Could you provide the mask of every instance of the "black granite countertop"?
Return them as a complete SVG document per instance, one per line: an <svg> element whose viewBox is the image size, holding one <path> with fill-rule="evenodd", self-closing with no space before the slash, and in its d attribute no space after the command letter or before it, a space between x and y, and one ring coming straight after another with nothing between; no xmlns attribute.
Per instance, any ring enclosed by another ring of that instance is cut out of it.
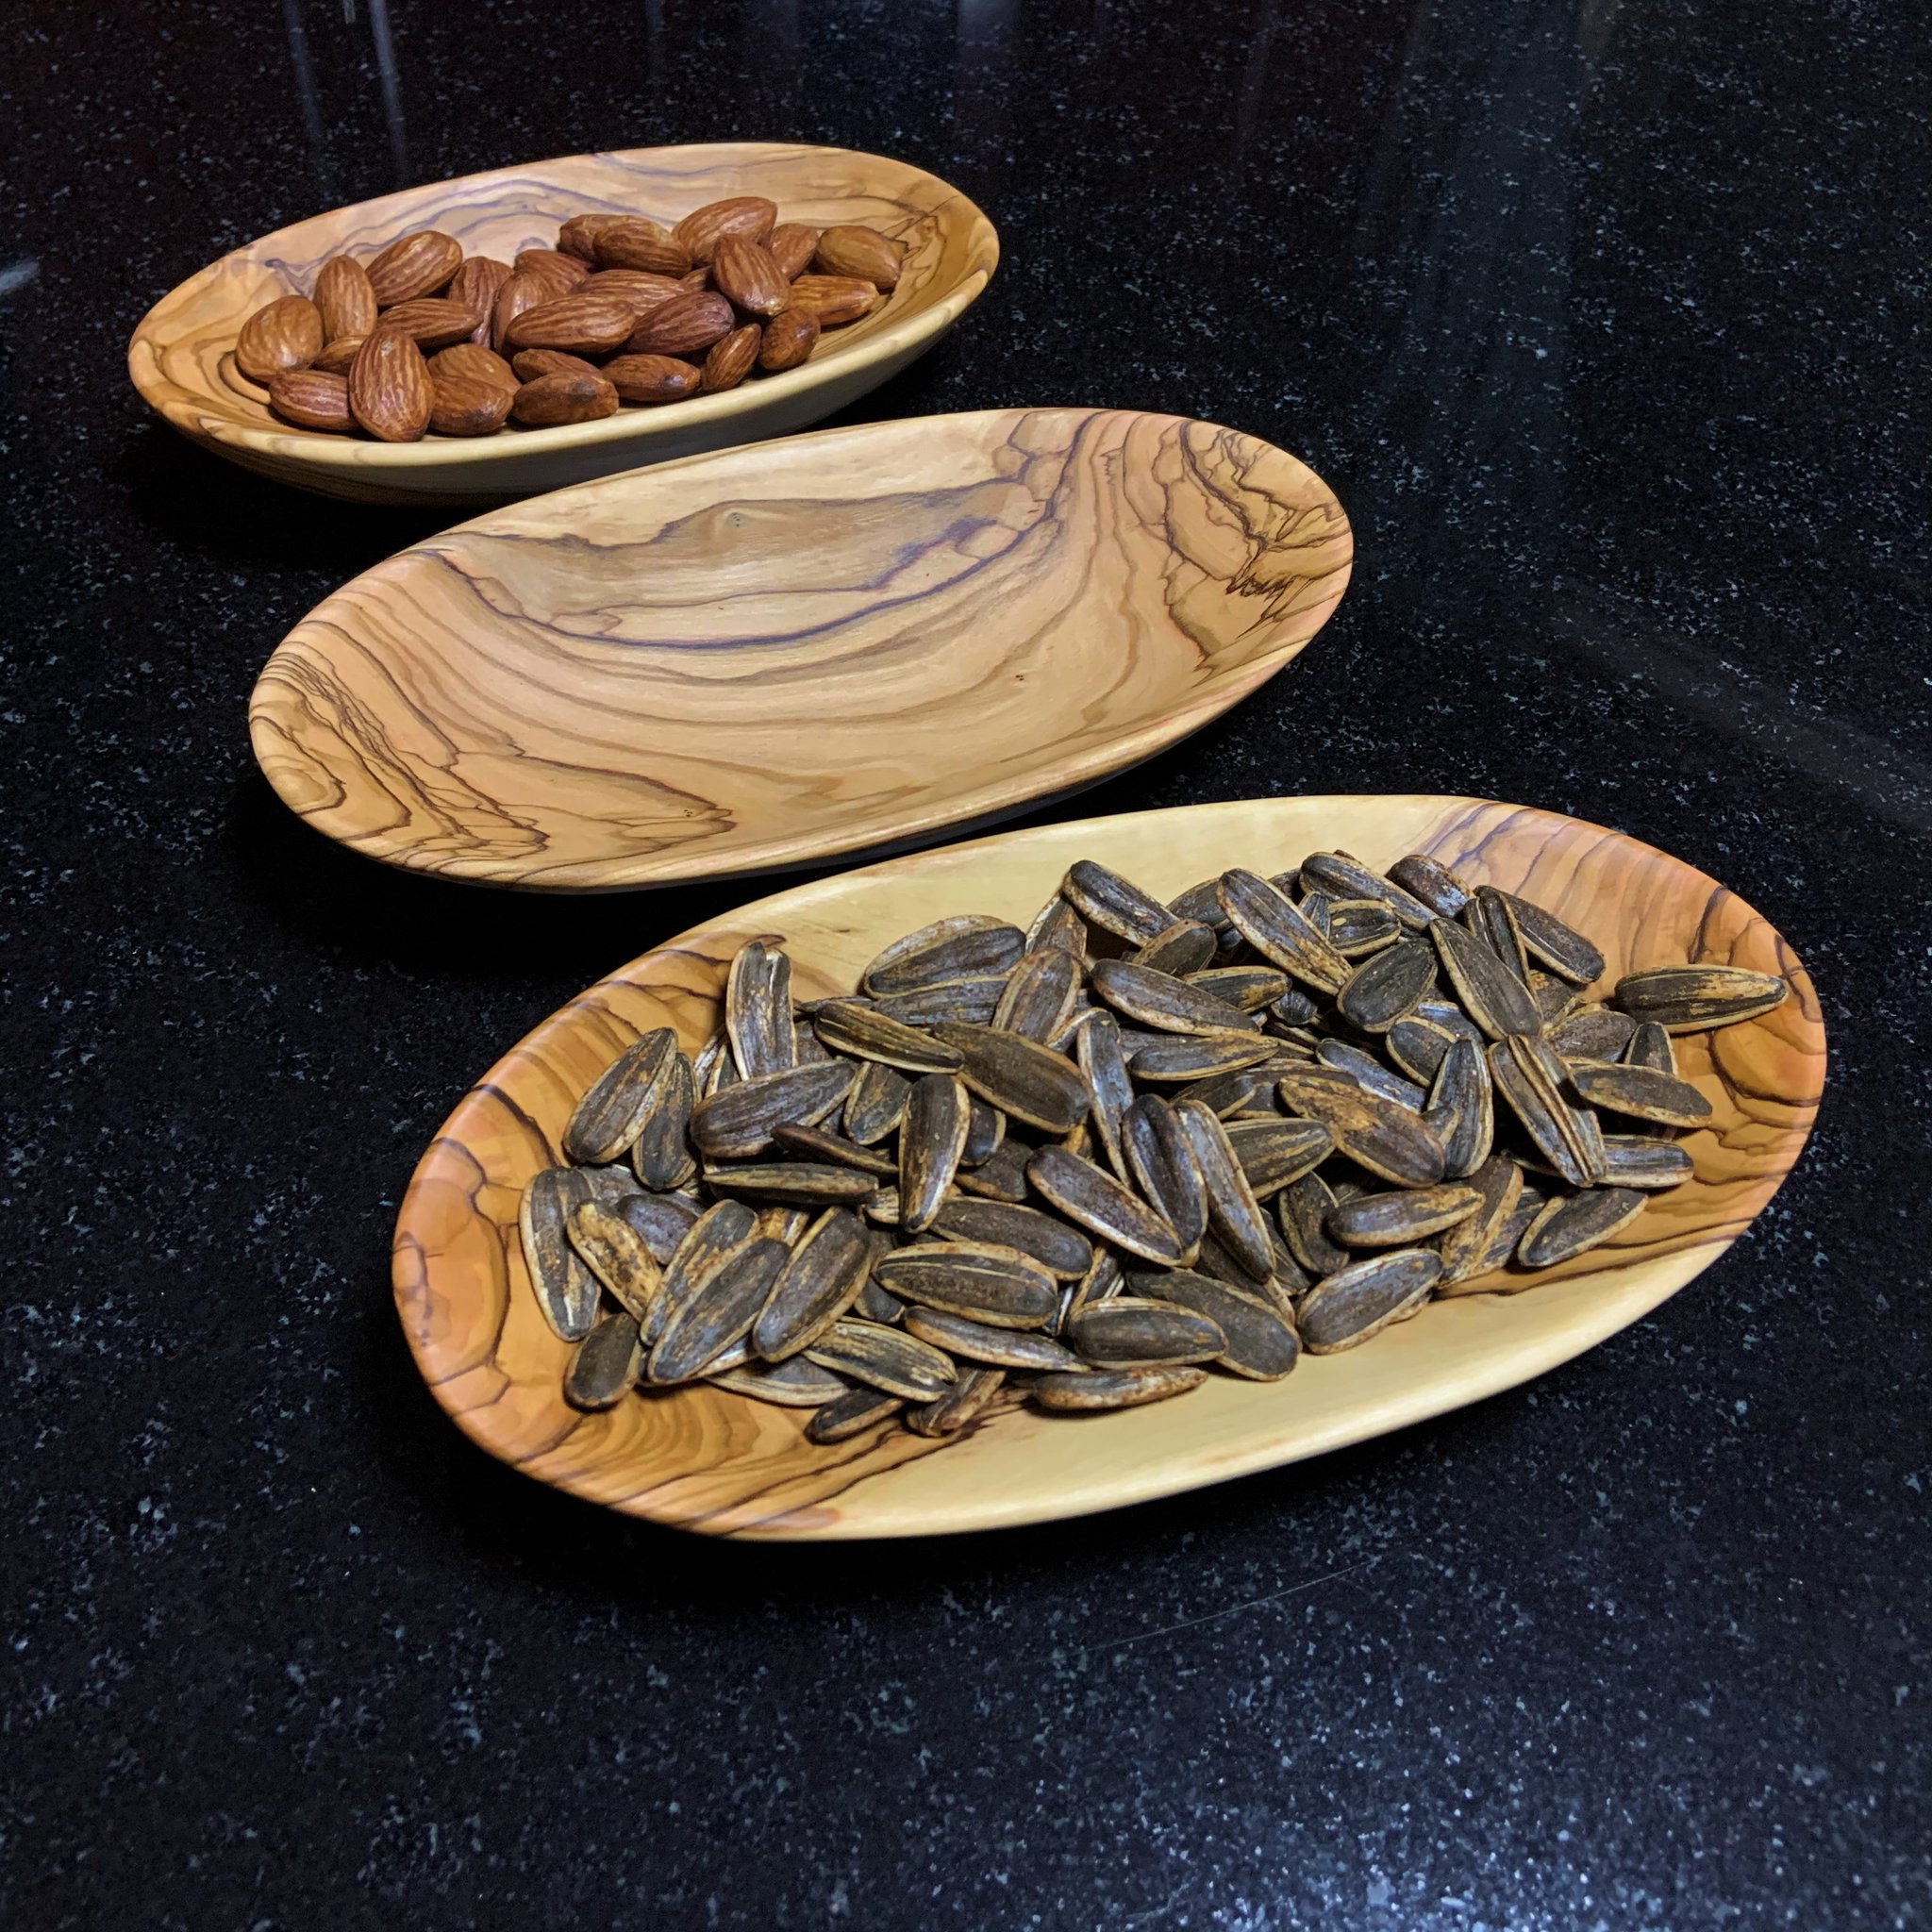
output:
<svg viewBox="0 0 1932 1932"><path fill-rule="evenodd" d="M1928 41L1917 9L1867 0L880 0L149 1L98 10L8 0L0 8L0 354L5 354L4 700L8 1281L0 1442L0 1921L9 1927L722 1926L1581 1928L1913 1926L1932 1915L1926 1387L1932 649L1926 633ZM415 1155L469 1080L565 996L741 890L558 903L440 887L340 854L284 811L251 765L243 704L261 660L312 602L439 519L332 505L246 477L152 421L124 379L127 331L167 287L252 234L397 185L591 147L739 137L837 142L902 155L956 180L1000 225L1006 259L987 299L866 415L1057 401L1176 408L1247 428L1306 456L1348 506L1359 547L1349 598L1301 663L1192 741L1056 814L1305 790L1484 792L1607 821L1719 874L1776 921L1816 975L1835 1051L1822 1126L1788 1187L1736 1249L1651 1318L1535 1385L1324 1460L1098 1520L922 1546L726 1548L618 1520L504 1472L462 1442L410 1368L386 1286L390 1224Z"/></svg>

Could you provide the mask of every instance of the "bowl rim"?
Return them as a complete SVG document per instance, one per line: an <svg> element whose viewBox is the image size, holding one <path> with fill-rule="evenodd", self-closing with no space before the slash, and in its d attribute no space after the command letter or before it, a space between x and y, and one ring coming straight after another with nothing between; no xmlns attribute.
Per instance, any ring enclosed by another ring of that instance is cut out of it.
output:
<svg viewBox="0 0 1932 1932"><path fill-rule="evenodd" d="M939 838L976 838L1008 818L1058 802L1142 762L1227 712L1293 662L1331 621L1353 580L1354 527L1331 484L1303 458L1254 432L1167 411L1062 405L967 410L837 425L751 444L732 445L611 474L489 509L402 548L327 593L280 639L258 675L247 707L251 749L258 767L283 803L306 821L308 815L275 784L269 757L280 694L263 692L284 651L341 599L398 571L408 558L442 548L465 532L541 503L625 485L675 488L675 478L689 468L815 441L891 435L987 418L1122 417L1197 427L1288 458L1312 481L1326 510L1348 539L1348 556L1324 581L1332 588L1302 633L1259 648L1240 667L1071 759L1052 784L990 778L973 790L908 810L888 832L776 831L726 858L640 854L627 860L581 860L537 877L513 877L483 859L468 863L377 834L353 841L322 833L358 855L401 871L453 882L543 895L641 891L746 878L835 863L849 867L921 849Z"/></svg>
<svg viewBox="0 0 1932 1932"><path fill-rule="evenodd" d="M564 155L423 184L319 211L233 248L174 286L147 309L130 336L126 358L129 378L144 401L176 429L192 439L333 473L367 475L459 464L482 468L524 456L650 439L653 429L667 425L682 430L752 414L837 375L858 374L898 356L909 357L943 334L985 290L1000 260L999 234L982 208L949 182L912 162L862 150L810 143L745 142L669 144ZM591 423L522 430L508 437L424 439L416 443L383 443L278 425L258 426L211 412L208 401L164 373L159 346L170 309L242 258L255 255L312 222L434 195L471 183L537 175L566 162L655 156L754 155L806 154L835 156L901 170L945 192L933 211L951 210L975 230L971 266L944 293L839 353L720 393L696 396L651 409L626 409Z"/></svg>

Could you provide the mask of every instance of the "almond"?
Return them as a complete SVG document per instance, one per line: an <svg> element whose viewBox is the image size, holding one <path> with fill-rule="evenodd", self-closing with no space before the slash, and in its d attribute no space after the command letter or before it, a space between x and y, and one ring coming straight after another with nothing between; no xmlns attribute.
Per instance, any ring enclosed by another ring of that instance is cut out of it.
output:
<svg viewBox="0 0 1932 1932"><path fill-rule="evenodd" d="M673 276L684 275L693 264L691 251L658 223L640 217L624 218L600 230L595 240L596 261L599 267L632 269Z"/></svg>
<svg viewBox="0 0 1932 1932"><path fill-rule="evenodd" d="M754 324L738 328L714 344L707 356L702 370L703 388L708 392L719 392L737 387L754 367L760 348L763 328Z"/></svg>
<svg viewBox="0 0 1932 1932"><path fill-rule="evenodd" d="M764 327L758 359L759 368L774 373L797 367L808 359L819 340L820 327L816 315L807 308L788 308L773 318Z"/></svg>
<svg viewBox="0 0 1932 1932"><path fill-rule="evenodd" d="M587 264L572 256L549 249L525 249L514 257L513 272L520 275L532 275L543 282L556 298L572 292L590 272Z"/></svg>
<svg viewBox="0 0 1932 1932"><path fill-rule="evenodd" d="M356 426L348 404L347 383L343 376L310 369L289 371L271 378L268 384L270 405L276 414L298 427L319 431L348 432Z"/></svg>
<svg viewBox="0 0 1932 1932"><path fill-rule="evenodd" d="M462 262L447 290L447 298L481 311L484 319L471 338L474 342L488 347L490 340L491 318L496 298L512 274L508 264L490 257L471 256Z"/></svg>
<svg viewBox="0 0 1932 1932"><path fill-rule="evenodd" d="M618 393L609 381L599 375L555 375L543 376L517 390L510 411L518 423L535 427L558 425L598 419L615 413L619 406Z"/></svg>
<svg viewBox="0 0 1932 1932"><path fill-rule="evenodd" d="M590 266L596 263L595 241L599 234L628 218L615 213L591 213L571 217L560 225L557 245L558 252L575 257Z"/></svg>
<svg viewBox="0 0 1932 1932"><path fill-rule="evenodd" d="M428 427L438 434L461 437L491 434L502 428L508 416L516 391L494 382L458 375L432 379L433 400Z"/></svg>
<svg viewBox="0 0 1932 1932"><path fill-rule="evenodd" d="M615 357L600 372L625 402L660 403L675 401L694 392L700 385L701 371L688 361L661 355L633 354Z"/></svg>
<svg viewBox="0 0 1932 1932"><path fill-rule="evenodd" d="M787 307L791 283L768 250L762 245L729 234L721 238L710 268L715 288L740 309L762 320Z"/></svg>
<svg viewBox="0 0 1932 1932"><path fill-rule="evenodd" d="M309 365L324 347L323 323L317 306L306 296L287 295L270 302L248 318L238 335L234 351L236 363L243 376L265 385L273 376Z"/></svg>
<svg viewBox="0 0 1932 1932"><path fill-rule="evenodd" d="M517 275L513 274L500 291L492 312L490 346L501 354L508 345L508 332L512 323L523 313L545 301L548 292L539 278Z"/></svg>
<svg viewBox="0 0 1932 1932"><path fill-rule="evenodd" d="M513 374L517 382L526 382L538 379L545 375L564 374L595 376L601 373L596 366L580 357L550 349L525 349L518 352L513 359Z"/></svg>
<svg viewBox="0 0 1932 1932"><path fill-rule="evenodd" d="M776 223L777 211L774 204L763 197L744 196L724 199L706 205L685 216L672 231L674 239L686 248L693 264L708 264L713 258L718 242L727 233L762 243Z"/></svg>
<svg viewBox="0 0 1932 1932"><path fill-rule="evenodd" d="M791 280L810 267L817 246L820 232L817 228L799 223L784 223L774 228L765 244L788 280Z"/></svg>
<svg viewBox="0 0 1932 1932"><path fill-rule="evenodd" d="M380 326L407 333L425 353L470 340L486 314L463 304L444 298L425 297L400 303L383 312Z"/></svg>
<svg viewBox="0 0 1932 1932"><path fill-rule="evenodd" d="M439 231L425 230L405 235L381 252L368 264L367 272L377 305L384 308L400 302L435 294L446 287L461 263L463 250L455 239Z"/></svg>
<svg viewBox="0 0 1932 1932"><path fill-rule="evenodd" d="M888 291L895 287L900 276L902 255L898 245L874 230L856 225L838 225L825 229L819 238L813 265L824 275L857 277Z"/></svg>
<svg viewBox="0 0 1932 1932"><path fill-rule="evenodd" d="M641 271L614 269L596 272L589 276L576 291L581 294L614 294L629 301L640 317L649 308L687 291L675 278Z"/></svg>
<svg viewBox="0 0 1932 1932"><path fill-rule="evenodd" d="M693 292L672 299L651 309L636 324L625 346L629 353L680 357L706 350L731 331L736 320L730 305L723 295L713 292Z"/></svg>
<svg viewBox="0 0 1932 1932"><path fill-rule="evenodd" d="M319 371L335 375L346 375L365 337L360 336L340 338L326 343L312 366Z"/></svg>
<svg viewBox="0 0 1932 1932"><path fill-rule="evenodd" d="M880 298L876 288L869 281L854 277L809 274L797 277L791 285L791 304L813 311L822 329L854 322L876 308Z"/></svg>
<svg viewBox="0 0 1932 1932"><path fill-rule="evenodd" d="M367 272L360 263L347 257L337 257L325 263L314 283L313 299L321 315L325 343L331 343L342 338L358 338L367 334L376 322L377 304Z"/></svg>
<svg viewBox="0 0 1932 1932"><path fill-rule="evenodd" d="M608 352L621 347L637 325L638 317L631 304L621 296L575 294L543 303L517 316L507 330L506 341L511 349L550 348L577 354Z"/></svg>
<svg viewBox="0 0 1932 1932"><path fill-rule="evenodd" d="M494 382L501 388L514 390L519 379L508 362L490 349L466 341L442 349L429 358L428 367L433 380L445 381L459 377L474 381Z"/></svg>
<svg viewBox="0 0 1932 1932"><path fill-rule="evenodd" d="M371 436L388 443L419 441L426 430L433 404L432 382L424 358L413 339L400 331L379 326L365 339L347 377L347 399L354 418Z"/></svg>
<svg viewBox="0 0 1932 1932"><path fill-rule="evenodd" d="M680 284L686 291L695 292L708 291L711 286L710 272L708 266L695 268L679 277Z"/></svg>

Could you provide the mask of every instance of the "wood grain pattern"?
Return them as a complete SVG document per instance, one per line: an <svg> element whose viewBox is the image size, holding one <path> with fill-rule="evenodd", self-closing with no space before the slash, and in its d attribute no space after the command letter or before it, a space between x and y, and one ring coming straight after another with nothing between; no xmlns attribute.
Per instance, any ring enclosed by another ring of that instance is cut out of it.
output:
<svg viewBox="0 0 1932 1932"><path fill-rule="evenodd" d="M724 143L572 156L420 187L299 222L223 258L172 291L140 323L129 347L129 373L138 390L177 430L247 469L331 496L389 503L506 501L644 464L792 432L853 402L928 349L983 291L998 260L997 237L981 210L941 179L901 161L848 150L772 143ZM874 315L824 335L808 363L728 391L583 424L475 439L431 438L399 446L295 430L270 414L263 391L235 369L232 344L246 316L278 294L308 292L325 259L346 249L366 260L401 234L430 226L456 236L467 252L509 260L523 247L553 247L561 220L586 212L641 213L671 221L711 200L739 194L767 195L786 221L867 225L902 242L906 252L900 286Z"/></svg>
<svg viewBox="0 0 1932 1932"><path fill-rule="evenodd" d="M898 1536L991 1527L1091 1512L1291 1462L1443 1412L1539 1374L1634 1322L1710 1264L1761 1210L1803 1148L1824 1082L1824 1032L1811 984L1779 935L1752 908L1695 869L1603 827L1523 808L1442 797L1334 797L1249 801L1089 821L999 837L862 869L765 899L647 954L567 1006L499 1062L459 1106L420 1163L399 1215L393 1260L396 1300L411 1350L437 1397L473 1440L537 1478L631 1513L710 1534L782 1540ZM694 1046L714 1024L724 962L747 937L777 937L791 952L799 998L844 989L883 941L943 912L974 909L1023 920L1039 908L1074 858L1093 856L1166 895L1233 863L1270 873L1335 843L1377 865L1420 849L1471 876L1521 891L1589 932L1607 956L1607 975L1689 958L1781 974L1793 995L1774 1013L1719 1034L1678 1037L1682 1070L1714 1104L1712 1125L1687 1137L1695 1179L1654 1202L1612 1244L1537 1276L1524 1292L1472 1291L1436 1304L1356 1351L1307 1360L1277 1385L1216 1378L1180 1401L1079 1420L1008 1407L951 1442L934 1443L891 1426L823 1450L803 1441L804 1416L703 1386L579 1416L558 1393L566 1351L541 1320L524 1270L514 1217L524 1181L555 1159L558 1131L589 1082L641 1031L668 1023Z"/></svg>
<svg viewBox="0 0 1932 1932"><path fill-rule="evenodd" d="M1241 433L1169 416L1065 409L998 411L858 425L612 478L491 513L389 559L320 605L273 654L250 707L256 758L283 800L325 834L386 862L469 880L551 890L615 890L763 869L907 844L1000 815L1124 769L1216 716L1286 664L1324 622L1346 586L1352 547L1347 522L1325 485L1295 458Z"/></svg>

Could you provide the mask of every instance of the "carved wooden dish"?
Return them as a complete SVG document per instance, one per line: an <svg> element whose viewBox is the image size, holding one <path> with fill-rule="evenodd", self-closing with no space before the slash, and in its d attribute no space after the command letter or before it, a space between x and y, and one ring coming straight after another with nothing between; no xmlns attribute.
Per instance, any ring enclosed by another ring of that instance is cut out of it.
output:
<svg viewBox="0 0 1932 1932"><path fill-rule="evenodd" d="M1165 747L1240 700L1293 658L1332 611L1347 581L1352 547L1347 521L1324 484L1291 456L1234 431L1167 416L1061 408L997 411L858 425L608 479L493 512L395 556L327 598L275 651L251 701L254 752L277 793L320 831L376 859L465 880L570 891L636 888L899 847L1090 784Z"/></svg>
<svg viewBox="0 0 1932 1932"><path fill-rule="evenodd" d="M299 222L221 258L172 291L142 319L129 345L129 375L145 399L183 434L247 468L326 495L387 503L503 501L673 458L789 433L836 411L888 379L933 344L982 291L998 259L997 237L981 210L941 179L899 160L841 149L765 143L728 143L572 156L412 189ZM825 335L810 359L793 372L758 376L732 391L655 408L626 408L603 421L473 439L431 436L413 445L297 431L270 414L263 390L238 373L231 351L242 322L275 295L308 292L324 260L344 249L365 259L403 233L429 226L453 234L466 250L508 259L525 246L554 246L558 224L573 213L617 211L675 219L715 198L759 193L777 203L782 220L872 226L905 244L901 284L875 314Z"/></svg>
<svg viewBox="0 0 1932 1932"><path fill-rule="evenodd" d="M1749 907L1690 866L1597 825L1526 808L1441 796L1264 799L1108 818L997 837L858 870L759 901L647 954L563 1008L491 1070L458 1108L420 1163L400 1211L392 1269L407 1340L437 1398L475 1442L539 1479L636 1515L712 1534L780 1540L899 1536L997 1527L1105 1509L1301 1459L1478 1400L1559 1364L1641 1317L1716 1259L1765 1206L1804 1146L1824 1077L1824 1032L1810 982L1780 936ZM1024 922L1078 857L1097 858L1165 896L1234 863L1268 874L1338 843L1376 866L1420 849L1471 876L1521 891L1587 932L1607 956L1607 980L1641 967L1689 960L1734 964L1784 975L1792 997L1755 1023L1676 1040L1681 1070L1714 1104L1712 1125L1687 1137L1695 1178L1654 1201L1614 1242L1540 1274L1486 1278L1524 1292L1463 1291L1344 1354L1307 1358L1279 1384L1218 1377L1174 1402L1078 1419L1012 1407L940 1443L890 1424L829 1449L803 1441L806 1416L701 1385L580 1415L559 1394L567 1350L541 1320L524 1268L515 1218L527 1177L556 1161L560 1128L591 1079L642 1030L669 1024L694 1048L714 1026L724 963L747 938L774 935L791 953L799 999L844 990L885 941L947 911L980 910Z"/></svg>

